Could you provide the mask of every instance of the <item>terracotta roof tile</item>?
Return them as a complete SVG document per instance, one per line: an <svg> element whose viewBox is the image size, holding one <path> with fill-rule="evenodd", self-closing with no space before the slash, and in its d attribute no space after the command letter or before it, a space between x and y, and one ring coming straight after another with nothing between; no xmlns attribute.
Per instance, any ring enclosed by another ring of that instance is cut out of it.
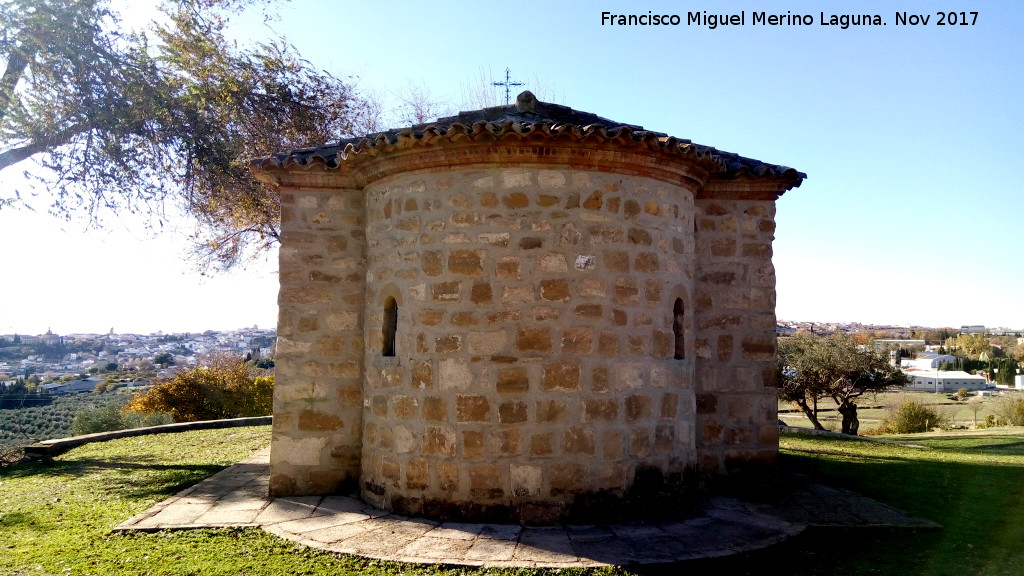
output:
<svg viewBox="0 0 1024 576"><path fill-rule="evenodd" d="M770 164L713 148L645 129L641 126L618 122L560 105L538 101L530 91L519 94L516 105L494 107L467 112L406 128L390 130L363 137L344 139L316 147L298 149L253 160L251 166L260 171L285 168L291 165L309 166L320 165L329 169L336 168L352 155L365 154L375 155L393 150L445 140L465 139L476 140L499 139L541 135L557 139L590 140L597 142L617 142L624 145L640 146L696 161L720 176L736 177L745 175L792 180L794 186L799 186L806 174L785 166Z"/></svg>

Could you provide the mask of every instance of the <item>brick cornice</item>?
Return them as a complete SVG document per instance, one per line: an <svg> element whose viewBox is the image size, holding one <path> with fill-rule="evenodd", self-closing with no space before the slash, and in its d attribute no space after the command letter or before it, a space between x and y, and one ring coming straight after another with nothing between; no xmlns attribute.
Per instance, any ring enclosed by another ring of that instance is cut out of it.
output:
<svg viewBox="0 0 1024 576"><path fill-rule="evenodd" d="M708 182L698 191L695 200L716 199L756 200L772 201L776 200L789 189L800 185L800 179L760 179L748 176L733 178L723 178L713 175Z"/></svg>
<svg viewBox="0 0 1024 576"><path fill-rule="evenodd" d="M716 165L710 157L689 157L661 149L621 143L611 140L599 143L550 137L540 134L512 134L498 139L486 141L463 139L391 147L387 149L371 148L349 154L333 167L324 162L290 163L280 167L254 166L254 173L263 181L287 188L330 188L361 189L371 183L398 174L442 172L455 169L531 167L591 171L646 177L698 191L708 180Z"/></svg>

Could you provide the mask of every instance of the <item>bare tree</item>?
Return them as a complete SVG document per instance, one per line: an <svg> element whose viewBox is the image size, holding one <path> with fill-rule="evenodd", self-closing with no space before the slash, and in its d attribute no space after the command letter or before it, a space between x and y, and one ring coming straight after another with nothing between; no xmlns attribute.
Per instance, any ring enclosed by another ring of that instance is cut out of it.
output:
<svg viewBox="0 0 1024 576"><path fill-rule="evenodd" d="M415 84L410 81L403 90L394 93L395 97L402 103L399 109L399 122L404 125L427 123L441 117L451 115L456 112L451 108L450 103L446 103L440 99L436 99L425 84Z"/></svg>
<svg viewBox="0 0 1024 576"><path fill-rule="evenodd" d="M486 108L505 104L500 99L497 91L493 85L494 77L489 68L485 70L483 67L480 67L474 76L470 78L468 82L461 85L462 93L462 101L464 109L471 110Z"/></svg>
<svg viewBox="0 0 1024 576"><path fill-rule="evenodd" d="M984 406L984 400L978 396L974 396L967 401L967 405L968 409L972 411L973 415L973 420L974 428L977 428L977 418L978 414Z"/></svg>

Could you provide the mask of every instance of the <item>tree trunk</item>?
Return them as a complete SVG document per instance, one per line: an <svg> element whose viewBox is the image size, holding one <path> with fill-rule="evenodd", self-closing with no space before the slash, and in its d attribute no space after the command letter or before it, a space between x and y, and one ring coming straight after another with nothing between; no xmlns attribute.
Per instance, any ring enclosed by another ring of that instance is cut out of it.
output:
<svg viewBox="0 0 1024 576"><path fill-rule="evenodd" d="M4 118L8 113L19 81L24 74L28 67L29 61L25 54L13 47L7 55L7 65L2 76L0 76L0 119Z"/></svg>
<svg viewBox="0 0 1024 576"><path fill-rule="evenodd" d="M857 407L855 403L848 402L844 402L837 408L842 417L842 434L858 435L859 427L859 420L857 414Z"/></svg>
<svg viewBox="0 0 1024 576"><path fill-rule="evenodd" d="M811 408L807 403L805 399L795 402L811 423L816 430L825 430L825 429L818 420L816 410Z"/></svg>

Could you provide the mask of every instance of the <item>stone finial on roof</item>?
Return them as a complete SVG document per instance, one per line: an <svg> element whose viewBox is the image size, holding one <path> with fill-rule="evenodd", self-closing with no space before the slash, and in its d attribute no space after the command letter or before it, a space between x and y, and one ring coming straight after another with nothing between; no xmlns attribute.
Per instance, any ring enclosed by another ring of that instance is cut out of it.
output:
<svg viewBox="0 0 1024 576"><path fill-rule="evenodd" d="M538 101L534 94L528 90L526 90L519 94L516 99L516 108L521 113L536 112L537 105Z"/></svg>

